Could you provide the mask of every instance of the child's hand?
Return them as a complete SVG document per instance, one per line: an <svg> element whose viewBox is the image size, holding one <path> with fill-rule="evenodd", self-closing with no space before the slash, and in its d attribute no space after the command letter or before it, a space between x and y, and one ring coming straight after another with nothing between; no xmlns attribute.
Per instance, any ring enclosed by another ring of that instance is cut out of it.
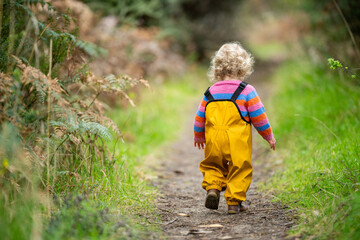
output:
<svg viewBox="0 0 360 240"><path fill-rule="evenodd" d="M204 149L205 145L205 141L201 141L203 142L194 142L194 147L198 147L200 149Z"/></svg>
<svg viewBox="0 0 360 240"><path fill-rule="evenodd" d="M268 140L269 145L270 143L270 148L274 150L275 150L276 143L276 139L275 138L271 138L273 139Z"/></svg>

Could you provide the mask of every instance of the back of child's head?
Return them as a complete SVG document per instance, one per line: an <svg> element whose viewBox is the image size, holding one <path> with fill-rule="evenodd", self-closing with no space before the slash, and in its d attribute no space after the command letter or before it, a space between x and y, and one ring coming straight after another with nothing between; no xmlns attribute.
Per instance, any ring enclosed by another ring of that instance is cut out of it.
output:
<svg viewBox="0 0 360 240"><path fill-rule="evenodd" d="M221 47L214 55L211 61L210 67L208 73L209 80L213 82L225 80L225 77L229 77L234 79L243 80L253 72L253 66L254 60L250 53L249 53L242 47L240 43L236 42L233 42L222 45Z"/></svg>

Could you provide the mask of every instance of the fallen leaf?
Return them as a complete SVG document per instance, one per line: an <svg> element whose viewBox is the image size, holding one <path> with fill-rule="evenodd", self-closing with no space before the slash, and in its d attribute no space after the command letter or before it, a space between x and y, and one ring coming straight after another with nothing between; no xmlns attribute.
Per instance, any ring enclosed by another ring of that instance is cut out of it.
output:
<svg viewBox="0 0 360 240"><path fill-rule="evenodd" d="M198 229L191 229L187 234L187 235L190 234L202 234L211 233L214 231L210 231Z"/></svg>
<svg viewBox="0 0 360 240"><path fill-rule="evenodd" d="M205 228L220 228L225 227L223 225L219 224L212 224L208 225L201 225L198 227Z"/></svg>
<svg viewBox="0 0 360 240"><path fill-rule="evenodd" d="M178 216L190 217L190 215L185 213L177 213Z"/></svg>

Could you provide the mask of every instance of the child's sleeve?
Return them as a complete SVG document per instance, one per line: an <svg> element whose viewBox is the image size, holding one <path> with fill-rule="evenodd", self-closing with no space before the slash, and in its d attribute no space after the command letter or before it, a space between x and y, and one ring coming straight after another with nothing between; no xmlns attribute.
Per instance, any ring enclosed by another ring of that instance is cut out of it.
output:
<svg viewBox="0 0 360 240"><path fill-rule="evenodd" d="M207 101L205 95L201 102L196 113L194 124L194 141L197 142L204 142L205 140L205 108Z"/></svg>
<svg viewBox="0 0 360 240"><path fill-rule="evenodd" d="M253 90L247 94L246 99L246 105L249 115L250 120L258 132L265 140L269 140L273 138L273 134L269 121L265 112L265 109L254 87Z"/></svg>

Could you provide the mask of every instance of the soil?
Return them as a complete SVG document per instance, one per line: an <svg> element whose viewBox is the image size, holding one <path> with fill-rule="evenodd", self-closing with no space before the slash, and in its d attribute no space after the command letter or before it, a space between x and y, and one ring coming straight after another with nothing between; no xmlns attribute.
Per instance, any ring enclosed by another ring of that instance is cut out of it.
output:
<svg viewBox="0 0 360 240"><path fill-rule="evenodd" d="M273 196L258 190L258 185L265 182L273 173L272 168L277 160L274 153L270 153L268 146L260 144L261 138L253 128L253 153L252 157L253 169L253 180L247 195L248 211L233 215L228 215L226 203L222 192L218 210L208 210L204 205L206 191L201 188L202 175L199 169L200 162L203 158L203 151L193 147L193 118L199 102L195 102L193 111L189 116L181 136L167 150L161 160L161 167L158 171L158 180L154 183L162 190L157 200L157 206L161 219L161 225L166 239L280 239L289 238L286 233L294 224L293 213L280 203L271 201ZM254 85L266 106L266 100L272 95L269 91L270 82L263 80L270 77L272 70L278 64L270 63L258 64L258 70L248 82Z"/></svg>

